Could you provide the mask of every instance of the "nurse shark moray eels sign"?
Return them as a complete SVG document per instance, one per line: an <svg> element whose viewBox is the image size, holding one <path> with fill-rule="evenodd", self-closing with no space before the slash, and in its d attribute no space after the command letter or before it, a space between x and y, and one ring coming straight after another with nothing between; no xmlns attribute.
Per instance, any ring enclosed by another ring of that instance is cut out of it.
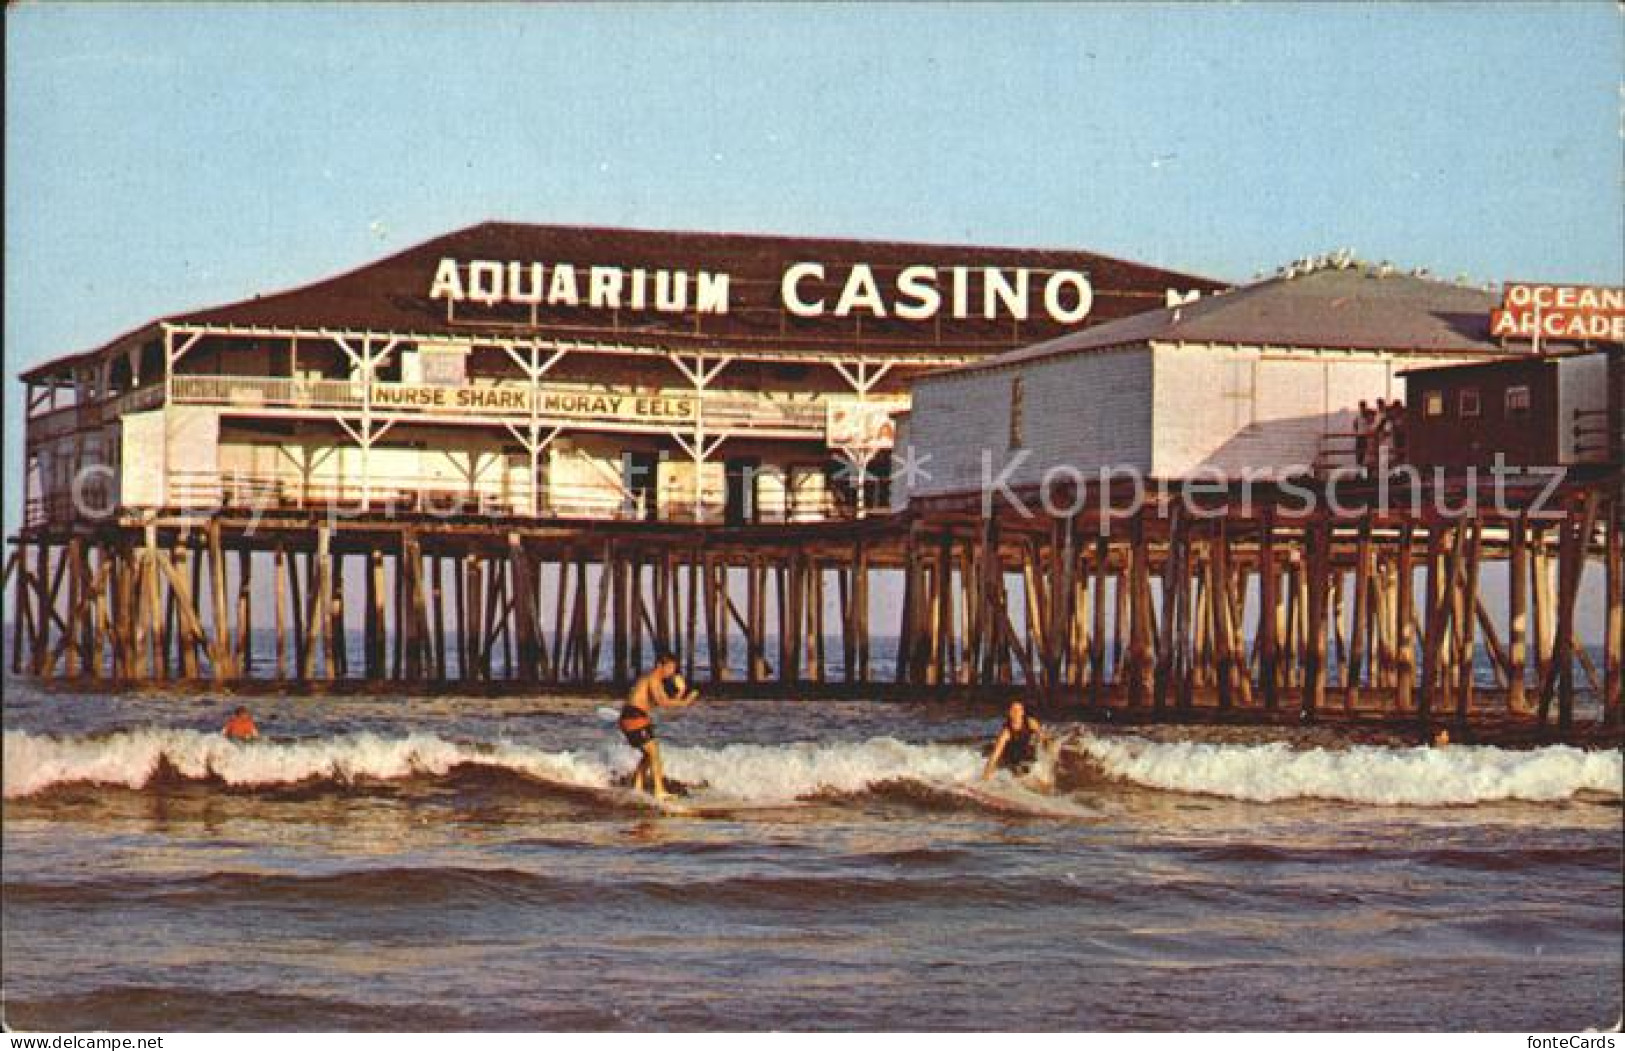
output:
<svg viewBox="0 0 1625 1051"><path fill-rule="evenodd" d="M1040 270L1022 267L851 264L838 269L816 261L797 261L784 267L778 281L779 307L790 314L802 318L863 316L925 322L944 314L950 318L1027 321L1037 311L1060 325L1080 323L1091 311L1095 295L1089 276L1078 270ZM729 314L734 277L728 272L527 261L461 260L445 256L437 263L428 298L493 307L506 304L666 313Z"/></svg>
<svg viewBox="0 0 1625 1051"><path fill-rule="evenodd" d="M531 411L531 388L523 386L479 387L452 387L423 384L377 384L372 394L375 407L494 415L527 414ZM693 397L664 394L632 394L590 391L560 391L542 389L538 411L544 415L646 422L682 421L694 419L695 405Z"/></svg>

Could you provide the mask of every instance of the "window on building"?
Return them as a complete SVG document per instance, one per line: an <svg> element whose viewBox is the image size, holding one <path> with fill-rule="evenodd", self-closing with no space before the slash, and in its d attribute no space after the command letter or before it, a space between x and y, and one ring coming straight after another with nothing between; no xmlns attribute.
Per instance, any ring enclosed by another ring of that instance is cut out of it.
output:
<svg viewBox="0 0 1625 1051"><path fill-rule="evenodd" d="M1430 418L1444 416L1445 404L1443 393L1438 391L1430 391L1425 394L1424 408L1426 416Z"/></svg>
<svg viewBox="0 0 1625 1051"><path fill-rule="evenodd" d="M1505 412L1508 417L1519 417L1528 415L1530 407L1530 388L1526 385L1510 386L1505 392Z"/></svg>
<svg viewBox="0 0 1625 1051"><path fill-rule="evenodd" d="M1010 391L1009 435L1009 446L1012 450L1024 447L1024 378L1018 375L1012 379Z"/></svg>
<svg viewBox="0 0 1625 1051"><path fill-rule="evenodd" d="M1459 393L1459 415L1464 418L1477 417L1481 415L1481 402L1479 389L1475 387L1463 388Z"/></svg>

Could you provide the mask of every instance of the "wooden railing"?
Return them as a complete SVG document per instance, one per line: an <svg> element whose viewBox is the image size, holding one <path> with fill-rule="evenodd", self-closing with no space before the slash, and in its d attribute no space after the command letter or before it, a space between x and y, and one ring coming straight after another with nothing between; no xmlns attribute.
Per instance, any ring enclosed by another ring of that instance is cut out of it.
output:
<svg viewBox="0 0 1625 1051"><path fill-rule="evenodd" d="M53 440L73 433L80 428L81 410L76 406L68 406L29 418L26 423L27 439L32 442Z"/></svg>
<svg viewBox="0 0 1625 1051"><path fill-rule="evenodd" d="M153 408L163 403L164 389L163 384L151 384L113 397L104 401L64 407L27 419L27 437L30 442L50 441L83 430L97 428L126 414Z"/></svg>
<svg viewBox="0 0 1625 1051"><path fill-rule="evenodd" d="M181 375L173 379L174 400L178 403L214 404L237 406L325 409L359 408L364 404L365 392L364 383L341 380L312 380L287 378Z"/></svg>

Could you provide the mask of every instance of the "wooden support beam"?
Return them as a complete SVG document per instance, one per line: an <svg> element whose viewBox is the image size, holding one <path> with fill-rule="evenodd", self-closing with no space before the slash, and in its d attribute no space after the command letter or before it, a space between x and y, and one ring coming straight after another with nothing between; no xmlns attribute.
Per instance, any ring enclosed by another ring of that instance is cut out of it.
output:
<svg viewBox="0 0 1625 1051"><path fill-rule="evenodd" d="M1395 706L1400 712L1412 708L1416 660L1415 648L1414 577L1413 555L1415 542L1413 526L1407 522L1401 528L1397 556L1394 636L1396 640Z"/></svg>
<svg viewBox="0 0 1625 1051"><path fill-rule="evenodd" d="M1476 620L1473 612L1478 605L1478 586L1482 541L1482 527L1479 521L1473 520L1468 528L1467 549L1462 569L1463 579L1457 584L1459 617L1463 646L1460 654L1456 690L1456 717L1459 723L1465 724L1472 705L1475 688Z"/></svg>
<svg viewBox="0 0 1625 1051"><path fill-rule="evenodd" d="M1621 536L1625 523L1625 504L1621 503L1620 488L1616 486L1614 495L1609 504L1606 522L1604 601L1604 677L1603 698L1605 721L1610 726L1620 726L1622 713L1622 695L1625 691L1625 681L1622 677L1622 664L1625 660L1625 537Z"/></svg>
<svg viewBox="0 0 1625 1051"><path fill-rule="evenodd" d="M238 548L237 569L238 590L235 615L236 625L235 670L239 677L248 678L253 672L253 632L252 573L253 551L245 544Z"/></svg>
<svg viewBox="0 0 1625 1051"><path fill-rule="evenodd" d="M288 675L292 669L287 663L286 582L292 573L287 567L286 550L279 542L273 549L272 580L273 586L274 678L281 679Z"/></svg>
<svg viewBox="0 0 1625 1051"><path fill-rule="evenodd" d="M1558 725L1561 730L1567 730L1572 726L1574 697L1575 627L1575 605L1582 579L1599 503L1592 493L1583 493L1578 507L1572 509L1560 525L1559 580L1555 621L1556 635L1552 665L1547 670L1542 684L1539 720L1544 726L1548 719L1554 683L1558 691Z"/></svg>
<svg viewBox="0 0 1625 1051"><path fill-rule="evenodd" d="M432 617L434 678L442 683L448 679L448 647L446 635L446 622L444 568L445 557L437 553L430 557L432 570L429 582L430 588ZM534 573L532 569L527 568L527 580L526 605L529 610L533 645L540 646L539 633L536 629Z"/></svg>
<svg viewBox="0 0 1625 1051"><path fill-rule="evenodd" d="M1106 612L1108 567L1110 551L1109 537L1103 532L1096 536L1094 548L1093 626L1089 658L1090 664L1089 706L1098 709L1105 703L1104 696L1106 669Z"/></svg>
<svg viewBox="0 0 1625 1051"><path fill-rule="evenodd" d="M227 586L224 554L219 518L210 518L205 530L211 583L213 638L209 648L213 679L218 682L234 677L236 673L230 638L230 629L227 617Z"/></svg>
<svg viewBox="0 0 1625 1051"><path fill-rule="evenodd" d="M12 638L10 669L13 674L20 674L23 666L24 641L32 632L31 624L32 616L28 599L30 580L26 565L28 542L20 539L7 565L7 575L16 575L13 587Z"/></svg>
<svg viewBox="0 0 1625 1051"><path fill-rule="evenodd" d="M610 583L612 647L612 664L614 682L621 683L630 681L628 665L629 618L628 607L628 584L624 567L612 544L606 542L603 557L602 572L608 576Z"/></svg>
<svg viewBox="0 0 1625 1051"><path fill-rule="evenodd" d="M1508 615L1507 706L1510 713L1518 714L1527 711L1526 684L1529 625L1527 615L1529 574L1528 563L1528 523L1520 514L1508 524L1509 539L1508 556Z"/></svg>
<svg viewBox="0 0 1625 1051"><path fill-rule="evenodd" d="M1308 592L1306 607L1305 668L1301 712L1304 719L1311 719L1324 708L1326 679L1327 633L1330 562L1331 524L1328 519L1314 518L1306 526L1305 541L1307 547L1305 573Z"/></svg>
<svg viewBox="0 0 1625 1051"><path fill-rule="evenodd" d="M611 566L616 562L616 555L612 544L606 542L600 567L599 582L591 639L582 673L584 678L595 678L599 664L606 613L609 607L616 574L612 573ZM629 673L613 672L616 685L628 685L642 670L634 667ZM618 635L622 629L617 625L614 629ZM580 585L585 588L585 576Z"/></svg>
<svg viewBox="0 0 1625 1051"><path fill-rule="evenodd" d="M1344 666L1344 710L1352 712L1358 705L1368 643L1367 635L1371 594L1372 553L1371 521L1368 513L1359 522L1354 566L1352 623L1350 629L1350 644Z"/></svg>
<svg viewBox="0 0 1625 1051"><path fill-rule="evenodd" d="M194 559L190 548L184 541L176 544L173 553L161 556L175 567L181 584L177 587L166 571L165 576L171 581L165 605L164 660L168 666L167 651L172 645L178 656L181 678L191 681L200 677L197 653L200 644L209 656L213 678L217 681L221 679L214 648L207 635L196 635L178 629L179 605L184 603L195 616L201 618L201 607L196 604L201 598L203 558Z"/></svg>
<svg viewBox="0 0 1625 1051"><path fill-rule="evenodd" d="M1184 602L1185 584L1185 564L1188 553L1187 531L1183 513L1183 501L1175 501L1170 512L1168 546L1163 565L1161 622L1159 626L1160 643L1158 647L1154 681L1153 706L1159 712L1168 706L1178 653L1178 633L1179 611Z"/></svg>
<svg viewBox="0 0 1625 1051"><path fill-rule="evenodd" d="M1278 706L1280 681L1279 662L1281 616L1280 605L1280 570L1276 560L1274 537L1275 528L1272 509L1266 509L1260 529L1259 554L1259 605L1256 636L1259 640L1259 681L1265 709L1273 710Z"/></svg>
<svg viewBox="0 0 1625 1051"><path fill-rule="evenodd" d="M483 614L485 606L484 579L480 557L470 550L464 554L462 572L465 579L466 604L466 619L463 644L466 654L465 679L473 681L487 680L489 676L484 643L485 633ZM561 572L558 600L561 608L564 585ZM555 648L559 648L562 634L555 630ZM397 622L396 633L398 638L402 630Z"/></svg>

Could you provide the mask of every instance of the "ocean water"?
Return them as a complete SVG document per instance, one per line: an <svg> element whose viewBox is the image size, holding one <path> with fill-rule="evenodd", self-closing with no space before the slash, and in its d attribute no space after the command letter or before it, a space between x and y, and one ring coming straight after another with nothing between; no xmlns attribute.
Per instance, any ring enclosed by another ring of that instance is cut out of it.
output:
<svg viewBox="0 0 1625 1051"><path fill-rule="evenodd" d="M1029 780L980 783L981 745L996 728L997 712L963 705L734 699L711 701L661 717L669 774L692 787L681 809L663 810L612 784L633 764L604 698L256 697L249 701L267 741L239 747L217 733L235 699L207 694L50 692L9 680L4 715L3 950L5 1022L16 1028L205 1030L462 1029L1446 1029L1569 1030L1617 1023L1622 989L1622 762L1617 752L1348 744L1328 730L1054 728L1059 739Z"/></svg>

